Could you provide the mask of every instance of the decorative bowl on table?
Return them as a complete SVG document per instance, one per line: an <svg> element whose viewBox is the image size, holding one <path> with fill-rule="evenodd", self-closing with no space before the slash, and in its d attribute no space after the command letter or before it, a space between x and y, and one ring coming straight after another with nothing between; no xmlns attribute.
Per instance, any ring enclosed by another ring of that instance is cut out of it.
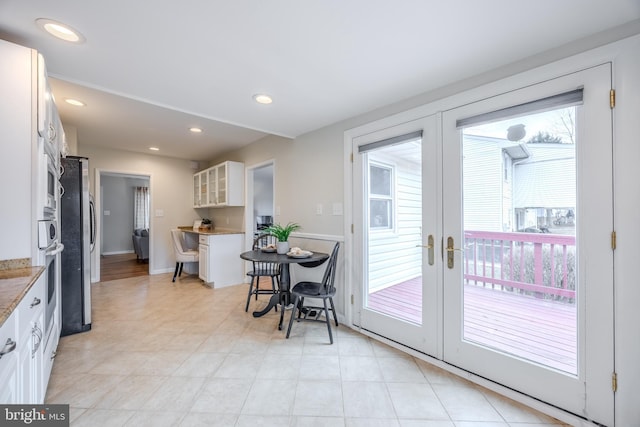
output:
<svg viewBox="0 0 640 427"><path fill-rule="evenodd" d="M266 246L265 246L260 249L261 251L267 253L271 253L276 252L276 248L275 244L270 244Z"/></svg>
<svg viewBox="0 0 640 427"><path fill-rule="evenodd" d="M301 250L303 249L297 247L293 247L290 251L285 254L288 256L294 258L306 258L310 257L313 253L313 252L305 250Z"/></svg>

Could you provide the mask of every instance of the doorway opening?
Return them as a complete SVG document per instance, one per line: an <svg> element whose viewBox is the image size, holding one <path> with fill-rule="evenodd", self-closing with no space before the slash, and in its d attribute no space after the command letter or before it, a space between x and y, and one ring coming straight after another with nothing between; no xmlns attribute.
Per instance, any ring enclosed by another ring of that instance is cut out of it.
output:
<svg viewBox="0 0 640 427"><path fill-rule="evenodd" d="M275 170L275 160L268 161L246 168L246 179L247 187L245 217L245 236L246 238L245 247L250 248L252 245L254 236L259 232L273 223L275 212L275 196L274 192Z"/></svg>
<svg viewBox="0 0 640 427"><path fill-rule="evenodd" d="M94 253L92 282L107 281L147 275L152 267L151 222L150 208L151 204L151 179L148 174L128 173L113 171L96 171L97 249Z"/></svg>

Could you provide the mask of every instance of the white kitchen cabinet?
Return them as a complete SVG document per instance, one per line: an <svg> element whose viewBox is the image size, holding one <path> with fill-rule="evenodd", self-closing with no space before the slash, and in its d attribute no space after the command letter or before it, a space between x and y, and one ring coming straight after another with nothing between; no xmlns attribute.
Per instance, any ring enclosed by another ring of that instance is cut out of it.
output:
<svg viewBox="0 0 640 427"><path fill-rule="evenodd" d="M244 164L240 162L226 161L216 166L216 206L244 206Z"/></svg>
<svg viewBox="0 0 640 427"><path fill-rule="evenodd" d="M43 372L44 328L43 324L44 318L44 307L46 303L46 275L42 274L17 307L18 349L18 389L19 403L28 404L43 404L45 392L44 386L45 382Z"/></svg>
<svg viewBox="0 0 640 427"><path fill-rule="evenodd" d="M5 209L0 224L0 234L4 241L12 243L0 246L0 260L31 258L37 260L38 255L36 222L42 218L46 190L41 183L45 182L46 171L41 162L45 145L52 148L52 152L59 153L60 142L59 136L61 127L56 107L49 87L44 60L35 50L0 40L0 88L2 99L0 107L0 158L7 159L0 170L0 181L8 184L0 186L0 200L11 205L11 209Z"/></svg>
<svg viewBox="0 0 640 427"><path fill-rule="evenodd" d="M50 372L45 372L44 366L44 328L43 324L46 300L46 276L42 273L0 329L0 352L4 353L0 359L0 404L43 404L48 380Z"/></svg>
<svg viewBox="0 0 640 427"><path fill-rule="evenodd" d="M194 198L193 208L211 207L240 206L244 206L244 164L240 162L226 161L224 162L194 174L193 194Z"/></svg>
<svg viewBox="0 0 640 427"><path fill-rule="evenodd" d="M199 278L207 283L212 276L210 269L210 266L208 250L209 246L208 244L199 244L199 255L198 270Z"/></svg>
<svg viewBox="0 0 640 427"><path fill-rule="evenodd" d="M205 282L215 288L220 288L242 283L244 278L243 269L243 263L239 256L242 251L243 245L243 234L199 234L199 277Z"/></svg>
<svg viewBox="0 0 640 427"><path fill-rule="evenodd" d="M4 242L11 242L0 246L0 260L27 258L31 258L36 247L35 224L36 219L32 210L32 195L39 175L32 173L32 161L37 155L37 92L32 91L32 86L36 85L37 73L31 70L37 69L37 53L33 50L0 40L0 61L3 65L0 69L0 91L2 98L0 106L0 158L5 159L0 170L0 199L12 209L3 209L0 233Z"/></svg>
<svg viewBox="0 0 640 427"><path fill-rule="evenodd" d="M193 207L196 208L205 207L209 205L208 196L208 170L205 170L193 175Z"/></svg>
<svg viewBox="0 0 640 427"><path fill-rule="evenodd" d="M50 334L47 341L42 344L44 348L42 353L43 363L43 370L42 379L43 377L42 389L45 394L47 389L52 370L53 364L55 358L60 336L61 326L60 320L57 314L54 319L53 331ZM60 308L60 305L56 306Z"/></svg>
<svg viewBox="0 0 640 427"><path fill-rule="evenodd" d="M18 393L18 359L17 344L18 340L16 328L16 320L17 314L14 312L4 323L0 329L0 363L0 404L11 404L19 402Z"/></svg>

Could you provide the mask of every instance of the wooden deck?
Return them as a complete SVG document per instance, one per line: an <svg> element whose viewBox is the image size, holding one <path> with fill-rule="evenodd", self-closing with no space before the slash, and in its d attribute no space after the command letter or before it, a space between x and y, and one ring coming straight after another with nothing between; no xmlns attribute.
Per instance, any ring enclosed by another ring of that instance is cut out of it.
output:
<svg viewBox="0 0 640 427"><path fill-rule="evenodd" d="M577 319L575 305L542 300L534 297L518 295L473 285L465 285L464 294L465 307L464 314L464 339L513 355L573 374L577 373ZM367 302L370 309L418 324L422 323L421 304L422 297L421 278L417 278L370 294Z"/></svg>

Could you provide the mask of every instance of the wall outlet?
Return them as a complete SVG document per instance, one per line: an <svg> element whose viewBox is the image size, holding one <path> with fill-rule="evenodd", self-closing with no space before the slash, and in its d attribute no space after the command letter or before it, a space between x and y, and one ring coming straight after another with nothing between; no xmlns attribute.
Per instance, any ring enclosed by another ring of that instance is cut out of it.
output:
<svg viewBox="0 0 640 427"><path fill-rule="evenodd" d="M104 216L108 216L110 215L110 211L109 210L105 210L104 212Z"/></svg>
<svg viewBox="0 0 640 427"><path fill-rule="evenodd" d="M316 214L318 215L322 215L323 211L323 205L320 203L318 203L316 207Z"/></svg>

